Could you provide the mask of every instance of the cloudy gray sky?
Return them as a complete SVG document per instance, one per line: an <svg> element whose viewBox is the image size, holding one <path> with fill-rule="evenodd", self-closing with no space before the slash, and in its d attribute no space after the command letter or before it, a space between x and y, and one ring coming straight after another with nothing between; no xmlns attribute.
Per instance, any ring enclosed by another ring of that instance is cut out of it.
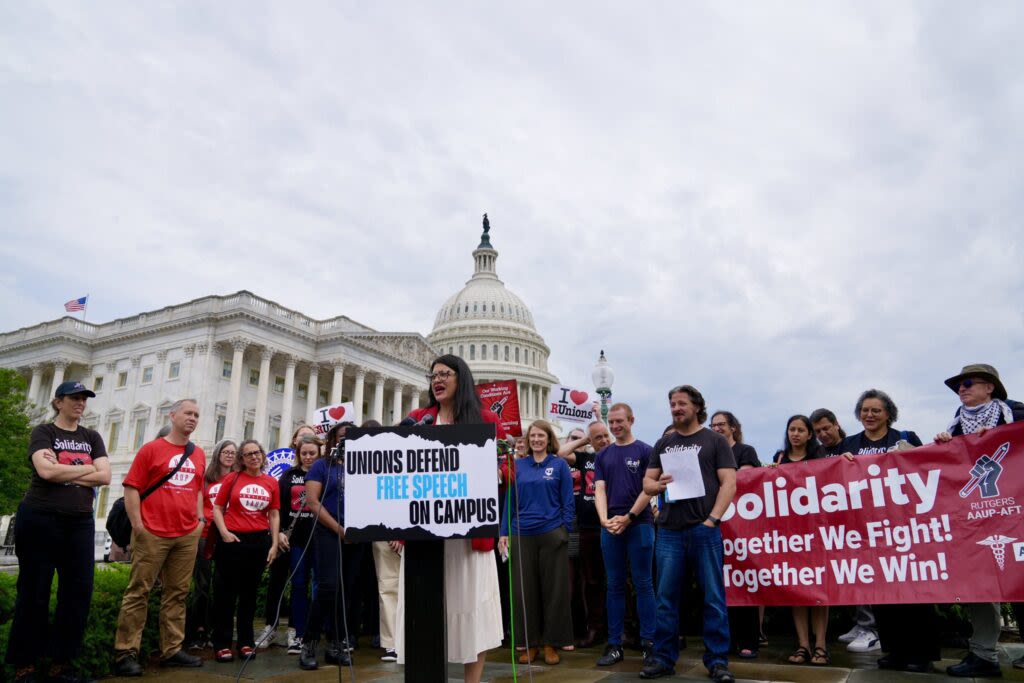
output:
<svg viewBox="0 0 1024 683"><path fill-rule="evenodd" d="M943 427L956 402L940 381L968 362L987 361L999 367L1013 396L1024 397L1021 234L1024 97L1024 7L1018 2L541 3L89 3L0 1L0 256L0 328L8 330L61 316L64 300L90 293L89 320L104 321L210 294L247 289L318 318L344 314L379 329L429 332L437 309L470 276L482 211L491 214L500 277L528 303L552 351L551 368L566 384L586 385L601 347L617 371L616 397L635 403L640 436L652 440L669 420L664 391L674 382L701 387L712 407L734 409L763 457L779 447L788 415L832 406L854 432L853 405L859 391L872 385L890 391L902 411L898 426L930 436Z"/></svg>

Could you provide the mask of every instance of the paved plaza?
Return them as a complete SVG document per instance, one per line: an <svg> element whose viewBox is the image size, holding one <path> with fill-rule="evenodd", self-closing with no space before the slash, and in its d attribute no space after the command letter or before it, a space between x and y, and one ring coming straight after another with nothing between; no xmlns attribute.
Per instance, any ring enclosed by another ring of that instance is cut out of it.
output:
<svg viewBox="0 0 1024 683"><path fill-rule="evenodd" d="M762 649L760 658L750 661L731 661L730 666L738 680L746 682L763 681L805 683L879 683L883 682L932 683L970 679L954 679L944 674L945 667L957 662L963 652L945 649L934 674L916 674L881 671L874 667L874 655L851 655L839 643L832 646L833 663L829 667L797 666L785 663L789 643L780 643ZM577 683L637 681L642 664L639 652L627 650L626 660L608 669L594 664L601 651L595 648L562 653L562 663L555 666L538 665L518 667L518 681L542 683ZM274 647L260 653L244 670L240 679L251 681L287 681L315 683L338 681L338 667L322 665L316 672L299 671L296 656L287 656L283 648ZM342 680L348 683L364 681L399 683L403 680L403 666L379 661L382 651L363 646L355 652L353 668L342 670ZM188 682L193 681L226 682L238 676L240 663L218 664L210 660L200 669L169 671L151 667L142 680ZM699 638L689 638L690 645L677 664L675 677L661 680L709 681L700 660ZM508 649L489 654L484 680L505 683L515 680ZM1017 643L1003 643L1002 648L1003 681L1024 681L1024 670L1014 670L1010 664L1011 660L1024 654L1024 645ZM462 666L449 666L449 681L462 681ZM136 682L141 679L111 679Z"/></svg>

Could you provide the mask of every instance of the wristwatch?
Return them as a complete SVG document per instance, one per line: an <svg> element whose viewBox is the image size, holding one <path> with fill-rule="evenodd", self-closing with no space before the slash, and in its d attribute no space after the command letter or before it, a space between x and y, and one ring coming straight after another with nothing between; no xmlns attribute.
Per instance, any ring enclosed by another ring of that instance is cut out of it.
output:
<svg viewBox="0 0 1024 683"><path fill-rule="evenodd" d="M720 525L721 523L721 519L717 518L712 515L708 515L707 519L711 521L716 527Z"/></svg>
<svg viewBox="0 0 1024 683"><path fill-rule="evenodd" d="M631 522L635 522L638 518L638 515L631 511L630 510L627 514Z"/></svg>

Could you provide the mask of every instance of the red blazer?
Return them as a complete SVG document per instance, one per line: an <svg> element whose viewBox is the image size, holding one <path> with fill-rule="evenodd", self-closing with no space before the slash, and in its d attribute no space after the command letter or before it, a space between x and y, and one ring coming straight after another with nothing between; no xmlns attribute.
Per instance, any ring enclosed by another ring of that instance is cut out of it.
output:
<svg viewBox="0 0 1024 683"><path fill-rule="evenodd" d="M481 409L481 414L484 422L495 424L497 439L503 439L508 438L499 417L492 411L485 409ZM480 552L492 552L495 547L495 538L473 538L471 541L473 549ZM409 416L418 422L429 413L436 421L439 410L439 406L420 408L410 411ZM501 465L503 481L509 482L510 473L507 463Z"/></svg>

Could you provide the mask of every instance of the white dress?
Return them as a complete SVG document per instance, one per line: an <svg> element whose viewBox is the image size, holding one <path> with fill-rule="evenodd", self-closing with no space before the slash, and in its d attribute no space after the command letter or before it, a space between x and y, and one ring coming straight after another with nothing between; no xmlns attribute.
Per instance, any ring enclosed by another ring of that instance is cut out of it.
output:
<svg viewBox="0 0 1024 683"><path fill-rule="evenodd" d="M503 639L500 594L494 553L473 551L470 539L445 540L444 547L447 643L448 662L467 664L476 662L480 653L500 646ZM405 578L406 564L404 552L401 559L395 641L399 664L404 662L404 644Z"/></svg>

